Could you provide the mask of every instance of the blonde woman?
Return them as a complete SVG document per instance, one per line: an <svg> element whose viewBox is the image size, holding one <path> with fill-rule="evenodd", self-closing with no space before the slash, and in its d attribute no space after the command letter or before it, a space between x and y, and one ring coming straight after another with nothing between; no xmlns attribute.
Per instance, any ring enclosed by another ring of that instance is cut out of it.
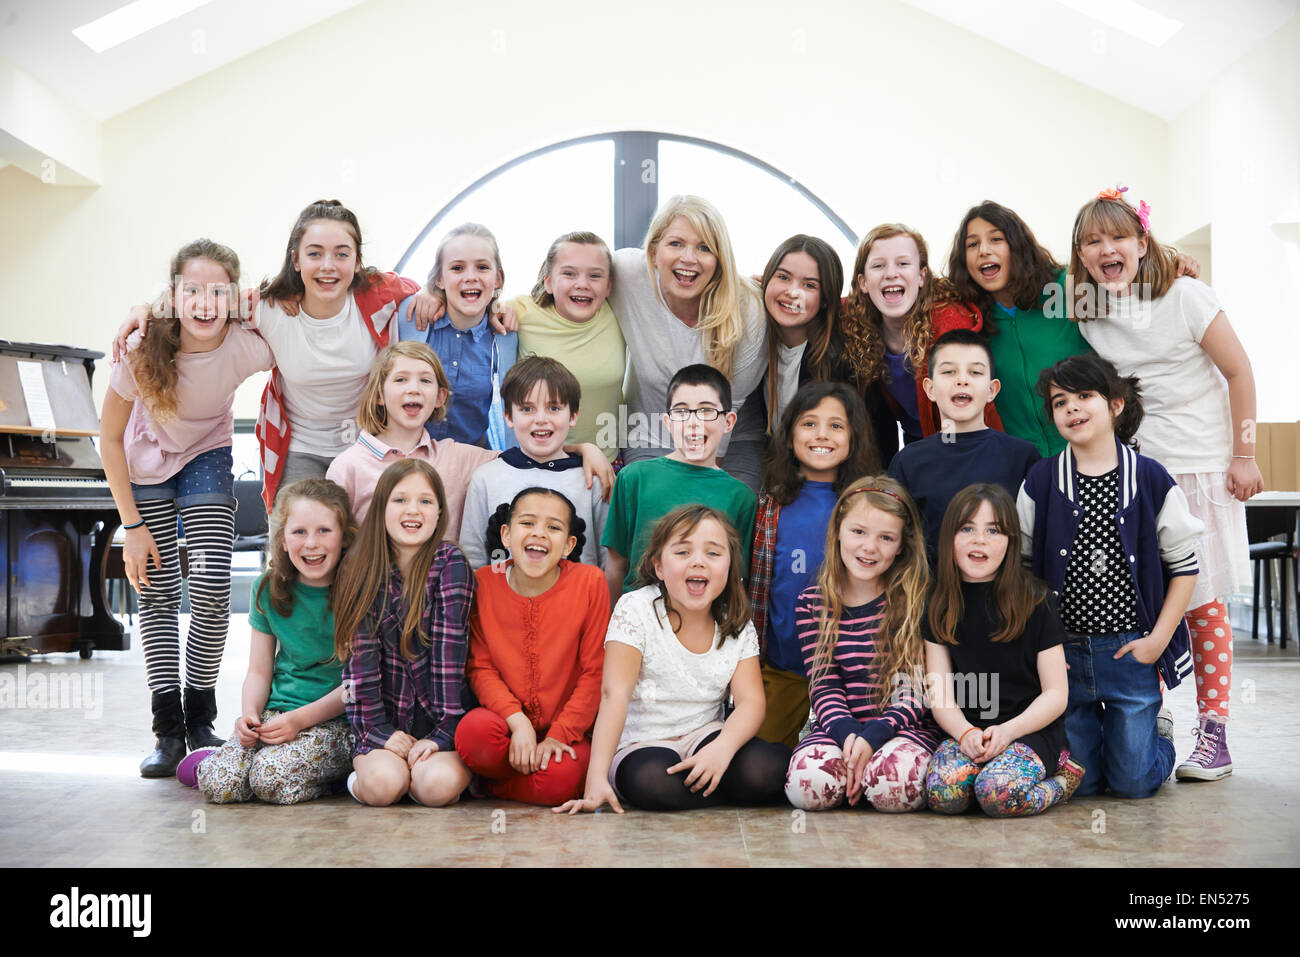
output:
<svg viewBox="0 0 1300 957"><path fill-rule="evenodd" d="M659 208L649 227L643 249L620 249L613 254L614 285L609 299L627 342L630 369L626 391L627 433L620 437L625 462L666 454L672 447L670 437L656 426L667 407L667 384L679 369L701 361L719 370L731 382L737 413L757 388L767 367L766 329L761 300L749 282L738 271L725 223L714 205L698 196L673 196ZM720 448L722 468L754 489L759 487L765 442L760 416L757 430L736 430Z"/></svg>

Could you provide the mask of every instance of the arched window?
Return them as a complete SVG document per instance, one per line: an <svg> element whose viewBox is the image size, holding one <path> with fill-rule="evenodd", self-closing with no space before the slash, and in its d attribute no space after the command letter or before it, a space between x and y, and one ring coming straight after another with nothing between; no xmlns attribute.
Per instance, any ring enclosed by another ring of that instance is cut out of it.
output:
<svg viewBox="0 0 1300 957"><path fill-rule="evenodd" d="M468 221L485 224L498 238L506 279L504 294L511 296L531 290L548 246L558 235L575 230L594 230L615 248L640 245L659 201L677 193L695 193L713 202L725 217L742 274L758 274L777 245L791 234L806 233L821 237L837 249L848 273L852 266L857 236L843 220L801 183L754 156L706 140L650 131L622 131L570 139L527 153L482 176L438 210L401 258L398 272L424 283L432 265L437 244L450 228Z"/></svg>

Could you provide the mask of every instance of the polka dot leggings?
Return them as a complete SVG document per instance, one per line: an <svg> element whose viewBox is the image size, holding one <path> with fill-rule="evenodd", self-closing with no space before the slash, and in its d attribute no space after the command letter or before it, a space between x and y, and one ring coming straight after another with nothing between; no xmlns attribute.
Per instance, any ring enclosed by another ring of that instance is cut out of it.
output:
<svg viewBox="0 0 1300 957"><path fill-rule="evenodd" d="M1225 722L1229 716L1229 704L1232 664L1232 631L1225 604L1221 598L1188 611L1186 618L1190 631L1196 683L1198 714L1214 713Z"/></svg>

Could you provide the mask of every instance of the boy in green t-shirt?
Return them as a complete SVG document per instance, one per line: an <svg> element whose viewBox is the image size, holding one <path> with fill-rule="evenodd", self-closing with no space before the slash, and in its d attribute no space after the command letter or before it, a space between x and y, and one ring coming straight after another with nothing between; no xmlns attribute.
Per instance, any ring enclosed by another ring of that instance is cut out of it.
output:
<svg viewBox="0 0 1300 957"><path fill-rule="evenodd" d="M747 574L747 561L752 542L757 498L745 484L722 471L717 462L717 451L722 439L735 425L736 413L731 410L731 387L724 375L706 364L693 364L678 371L668 385L668 410L663 420L673 439L674 450L664 457L633 462L618 473L601 542L608 550L606 573L611 593L611 604L615 604L622 593L637 587L637 569L656 522L673 509L686 504L705 504L722 512L732 523L742 542L742 576Z"/></svg>

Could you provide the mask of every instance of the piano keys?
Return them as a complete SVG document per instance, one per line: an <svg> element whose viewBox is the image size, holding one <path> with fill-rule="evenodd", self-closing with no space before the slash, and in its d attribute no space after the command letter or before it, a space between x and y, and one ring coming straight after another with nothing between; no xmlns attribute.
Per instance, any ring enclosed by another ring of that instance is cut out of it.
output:
<svg viewBox="0 0 1300 957"><path fill-rule="evenodd" d="M90 437L99 431L90 385L95 361L104 353L68 347L0 340L0 577L0 637L25 639L28 649L39 653L76 651L88 658L95 649L124 650L129 647L129 635L108 610L105 572L109 549L120 520L97 452ZM40 421L38 400L30 411L32 364L25 367L26 382L19 382L20 363L38 363L54 425Z"/></svg>

